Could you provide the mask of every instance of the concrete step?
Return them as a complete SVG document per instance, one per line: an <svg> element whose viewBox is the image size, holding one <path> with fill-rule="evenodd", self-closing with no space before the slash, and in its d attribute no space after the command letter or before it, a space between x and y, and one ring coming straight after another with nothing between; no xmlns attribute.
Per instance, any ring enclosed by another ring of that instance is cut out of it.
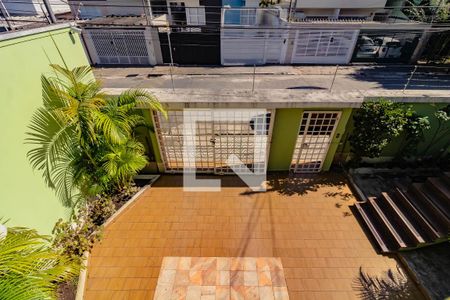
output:
<svg viewBox="0 0 450 300"><path fill-rule="evenodd" d="M395 228L402 228L404 233L412 244L417 245L425 244L427 242L426 238L421 235L419 231L410 221L405 212L404 212L397 206L395 202L391 197L391 196L384 192L382 192L382 196L378 199L378 205L385 211L390 215L390 220L393 224ZM432 240L428 240L429 242Z"/></svg>
<svg viewBox="0 0 450 300"><path fill-rule="evenodd" d="M437 206L439 206L442 211L446 214L447 218L450 218L450 184L447 184L443 178L435 177L431 177L427 179L425 184L428 189L431 192L427 194Z"/></svg>
<svg viewBox="0 0 450 300"><path fill-rule="evenodd" d="M432 241L436 239L440 238L441 235L428 220L411 202L403 191L398 187L396 187L392 196L393 196L396 201L396 204L399 208L412 224L424 238L427 241Z"/></svg>
<svg viewBox="0 0 450 300"><path fill-rule="evenodd" d="M443 180L447 185L448 186L450 186L450 172L444 172L442 177L441 177Z"/></svg>
<svg viewBox="0 0 450 300"><path fill-rule="evenodd" d="M406 194L407 197L411 202L418 210L439 233L439 236L443 236L448 234L450 228L448 219L442 211L430 198L426 196L426 191L424 191L424 183L413 183L409 188Z"/></svg>
<svg viewBox="0 0 450 300"><path fill-rule="evenodd" d="M355 203L356 209L363 222L366 226L374 238L376 243L379 247L381 252L388 253L394 251L394 247L392 245L392 241L381 236L385 230L381 226L376 220L374 216L372 211L366 203Z"/></svg>
<svg viewBox="0 0 450 300"><path fill-rule="evenodd" d="M387 236L385 235L389 235L394 242L396 250L403 248L407 248L410 246L399 231L402 229L400 228L396 228L386 213L378 206L376 198L369 198L367 204L373 212L373 216L377 219L378 223L384 228L385 228L382 232L383 236L381 237L386 240Z"/></svg>

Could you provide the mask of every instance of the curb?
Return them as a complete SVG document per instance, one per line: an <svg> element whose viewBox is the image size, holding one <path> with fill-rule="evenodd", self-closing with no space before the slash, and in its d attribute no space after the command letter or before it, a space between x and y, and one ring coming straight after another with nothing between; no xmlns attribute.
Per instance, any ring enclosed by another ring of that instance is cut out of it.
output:
<svg viewBox="0 0 450 300"><path fill-rule="evenodd" d="M75 300L83 300L84 298L85 287L87 278L87 272L88 262L90 255L90 251L85 251L82 257L81 262L81 269L78 280L77 286L77 290ZM159 179L160 175L155 175L155 177L150 183L146 185L129 200L118 210L109 218L107 220L101 227L105 227L112 223L115 219L133 203L147 190L151 187L153 183Z"/></svg>
<svg viewBox="0 0 450 300"><path fill-rule="evenodd" d="M81 269L77 285L77 290L75 300L83 300L85 287L87 276L87 270L88 260L90 255L90 251L85 251L82 258Z"/></svg>

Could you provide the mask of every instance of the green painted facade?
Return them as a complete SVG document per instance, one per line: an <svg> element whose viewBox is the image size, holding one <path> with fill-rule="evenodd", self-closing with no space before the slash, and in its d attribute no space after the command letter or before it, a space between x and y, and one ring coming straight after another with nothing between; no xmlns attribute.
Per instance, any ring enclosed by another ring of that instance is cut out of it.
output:
<svg viewBox="0 0 450 300"><path fill-rule="evenodd" d="M276 109L271 142L269 154L268 171L285 171L289 170L292 156L294 149L303 112L306 111L325 111L324 109L314 109L316 108L306 109L289 108L285 109ZM337 149L345 132L348 121L352 112L351 108L343 109L326 109L326 111L340 111L341 115L332 141L330 145L329 150L323 165L323 170L327 172L330 168ZM159 147L155 132L152 128L151 130L144 131L139 132L141 142L147 135L147 139L151 140L151 145L153 152L153 156L157 167L148 168L143 172L154 173L164 170L164 165L161 153ZM143 113L148 121L153 122L150 112L144 111Z"/></svg>
<svg viewBox="0 0 450 300"><path fill-rule="evenodd" d="M430 122L431 129L424 131L424 139L418 145L418 155L423 154L424 151L429 144L438 125L438 123L434 115L435 111L448 105L444 103L407 103L406 106L409 106L421 116L427 116ZM336 152L335 161L341 158L344 160L349 156L351 147L348 139L354 127L353 120L353 115L358 109L354 109L350 117L345 135L342 142L339 146ZM383 151L380 159L381 161L395 157L400 150L405 137L401 135L387 145L387 146ZM448 144L450 140L450 136L441 140L433 144L429 149L428 154L433 154L439 152L447 145L447 151L450 151ZM446 125L448 129L450 125Z"/></svg>
<svg viewBox="0 0 450 300"><path fill-rule="evenodd" d="M33 171L27 158L26 154L30 147L24 143L27 126L35 109L42 104L40 76L44 74L50 74L51 70L48 64L67 64L68 68L89 64L83 49L80 38L76 33L69 34L69 27L0 41L0 55L2 63L0 75L0 84L2 108L0 110L0 125L2 136L0 163L0 218L9 219L8 225L16 225L32 227L45 234L49 234L54 224L58 218L67 216L68 212L63 208L53 191L47 187L40 173Z"/></svg>
<svg viewBox="0 0 450 300"><path fill-rule="evenodd" d="M420 154L424 152L427 147L430 143L435 131L438 126L438 122L434 115L435 111L446 106L446 104L439 103L439 104L418 103L416 104L407 104L420 115L427 116L430 122L431 129L424 131L424 140L418 144L418 153ZM401 136L388 145L383 152L382 156L395 156L398 152L402 145L402 141L404 141L404 137L402 134ZM427 154L431 154L439 152L447 143L447 149L449 140L450 142L450 138L448 135L447 139L443 139L437 142L433 143L427 152ZM449 128L450 124L446 126Z"/></svg>
<svg viewBox="0 0 450 300"><path fill-rule="evenodd" d="M319 111L325 109L317 109L313 108L309 109L295 109L290 108L286 109L277 109L276 111L268 164L268 171L284 171L289 170L293 153L303 112L306 111ZM352 110L351 108L339 109L334 109L330 108L325 111L340 111L341 113L340 119L326 157L323 164L323 171L327 171L330 169L334 156L344 134L346 129L347 123L350 117Z"/></svg>

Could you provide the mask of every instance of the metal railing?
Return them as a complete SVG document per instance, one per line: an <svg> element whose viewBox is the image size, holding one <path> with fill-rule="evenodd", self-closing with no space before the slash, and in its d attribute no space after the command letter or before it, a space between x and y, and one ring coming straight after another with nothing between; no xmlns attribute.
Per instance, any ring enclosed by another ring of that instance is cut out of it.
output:
<svg viewBox="0 0 450 300"><path fill-rule="evenodd" d="M265 26L264 19L273 17L286 22L297 23L380 23L395 24L414 23L439 24L443 27L448 26L450 22L449 12L450 4L442 0L439 6L411 6L370 8L371 12L366 15L353 16L342 10L335 15L325 16L319 16L309 15L305 10L303 14L299 14L301 8L288 8L286 3L265 8L255 7L235 7L205 6L205 13L210 16L208 25L220 27L221 25L230 26L240 25L245 26ZM162 15L171 15L172 7L165 5L156 5L137 4L112 4L108 2L101 3L88 1L63 0L59 3L51 2L50 9L40 1L34 0L0 0L0 25L5 30L15 30L19 28L24 28L40 26L51 23L84 20L93 20L108 17L141 17L145 19L147 25L152 25L153 21ZM114 18L104 20L101 25L116 25ZM33 7L28 11L24 8L27 4ZM191 7L181 7L181 15L183 11ZM34 9L34 15L29 14ZM63 4L65 9L60 9ZM55 13L51 11L53 6Z"/></svg>

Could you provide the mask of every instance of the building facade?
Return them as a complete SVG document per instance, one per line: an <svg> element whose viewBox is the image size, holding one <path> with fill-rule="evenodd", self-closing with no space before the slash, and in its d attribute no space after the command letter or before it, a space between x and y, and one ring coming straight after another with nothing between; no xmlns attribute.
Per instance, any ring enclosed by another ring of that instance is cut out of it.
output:
<svg viewBox="0 0 450 300"><path fill-rule="evenodd" d="M419 57L432 33L446 30L433 28L431 23L398 18L398 9L385 7L386 1L382 0L360 1L298 1L282 2L263 9L258 1L226 1L218 0L164 1L150 2L146 4L130 2L126 4L111 0L101 3L97 1L80 1L78 6L100 9L96 14L82 14L80 9L75 12L89 19L80 23L85 29L85 35L93 41L86 44L94 64L118 64L141 65L169 64L190 65L251 65L280 64L348 64L354 62L387 63L414 63ZM93 25L105 32L109 30L117 36L123 36L124 43L128 44L126 36L134 36L133 41L147 45L141 54L147 58L135 60L125 51L125 47L111 37L107 42L99 41L109 34L97 35L90 34ZM131 58L100 61L96 52L106 52L116 55ZM120 12L110 11L120 7ZM157 55L161 51L161 60ZM153 60L151 52L155 53Z"/></svg>
<svg viewBox="0 0 450 300"><path fill-rule="evenodd" d="M2 72L0 72L2 97L2 108L0 112L0 125L2 129L2 154L0 158L0 192L2 217L9 219L8 226L16 225L34 228L45 234L49 234L58 218L67 217L68 213L62 205L52 190L46 186L40 172L34 171L27 158L27 152L31 148L24 144L26 136L32 115L37 108L42 106L42 89L40 79L42 75L53 75L50 64L66 65L71 68L88 64L79 34L71 29L71 24L61 24L10 33L4 33L0 35L0 56L2 60Z"/></svg>

